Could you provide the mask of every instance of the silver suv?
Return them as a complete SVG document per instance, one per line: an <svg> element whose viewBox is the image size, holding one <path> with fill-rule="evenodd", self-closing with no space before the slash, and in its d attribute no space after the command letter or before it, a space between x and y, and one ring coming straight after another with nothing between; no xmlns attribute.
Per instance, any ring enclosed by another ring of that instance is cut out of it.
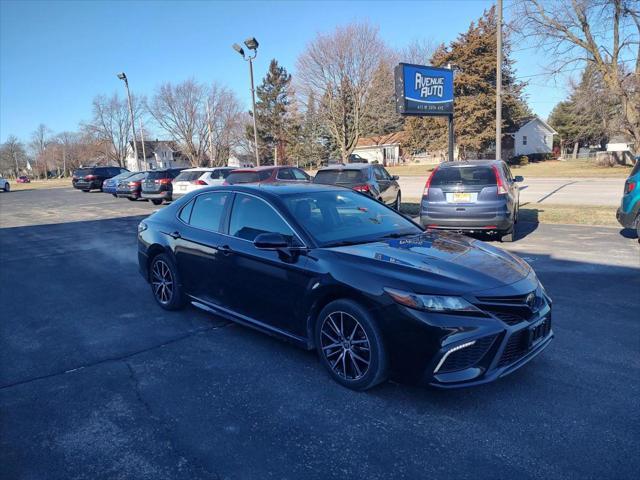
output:
<svg viewBox="0 0 640 480"><path fill-rule="evenodd" d="M509 168L503 161L493 160L447 162L438 166L427 180L423 194L420 210L420 221L424 227L470 232L486 232L497 234L502 241L512 241L518 216L519 206L519 189L517 183L524 181L522 176L513 177Z"/></svg>

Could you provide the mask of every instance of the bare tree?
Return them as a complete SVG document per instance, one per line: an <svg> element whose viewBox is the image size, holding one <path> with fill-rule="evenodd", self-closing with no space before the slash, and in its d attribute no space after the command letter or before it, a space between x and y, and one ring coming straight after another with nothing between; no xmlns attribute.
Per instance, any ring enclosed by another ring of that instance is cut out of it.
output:
<svg viewBox="0 0 640 480"><path fill-rule="evenodd" d="M379 37L377 28L367 24L353 23L343 27L339 27L329 35L318 34L315 39L308 44L304 53L297 59L297 66L300 82L300 90L307 95L313 92L320 103L320 110L325 124L339 148L343 161L347 161L348 157L356 146L362 132L362 120L367 114L369 106L367 99L375 73L385 55L387 49Z"/></svg>
<svg viewBox="0 0 640 480"><path fill-rule="evenodd" d="M26 162L26 153L23 145L16 136L10 134L0 148L0 173L10 172L14 174L16 178L19 175L21 170L25 168Z"/></svg>
<svg viewBox="0 0 640 480"><path fill-rule="evenodd" d="M83 129L89 135L97 139L104 148L104 153L108 160L115 162L122 167L125 167L128 148L128 144L132 139L132 133L130 115L126 98L121 98L116 91L111 97L99 95L94 98L92 111L93 115L91 122L84 124ZM143 110L139 106L143 102L132 95L132 105L136 122Z"/></svg>
<svg viewBox="0 0 640 480"><path fill-rule="evenodd" d="M232 151L240 146L244 132L244 124L242 120L242 107L235 93L227 88L214 83L209 89L208 96L207 130L208 134L207 142L209 149L209 165L214 166L225 165Z"/></svg>
<svg viewBox="0 0 640 480"><path fill-rule="evenodd" d="M531 35L539 39L538 46L546 51L553 60L550 69L552 73L566 71L570 65L591 65L602 77L604 83L613 95L619 98L622 105L621 113L623 129L635 140L636 148L640 147L640 5L636 0L518 0L518 26L525 35ZM630 58L624 58L626 52Z"/></svg>
<svg viewBox="0 0 640 480"><path fill-rule="evenodd" d="M184 152L193 167L206 163L206 156L208 134L206 108L207 92L206 87L192 79L176 84L166 83L159 87L148 106L148 110L158 126L179 143Z"/></svg>
<svg viewBox="0 0 640 480"><path fill-rule="evenodd" d="M33 153L36 165L35 166L35 175L38 176L44 175L44 178L47 178L48 166L46 156L46 150L47 146L50 141L51 130L46 125L41 123L38 126L35 131L32 132L30 146Z"/></svg>
<svg viewBox="0 0 640 480"><path fill-rule="evenodd" d="M430 39L415 39L397 53L400 62L422 65L430 65L432 57L437 48L437 43Z"/></svg>

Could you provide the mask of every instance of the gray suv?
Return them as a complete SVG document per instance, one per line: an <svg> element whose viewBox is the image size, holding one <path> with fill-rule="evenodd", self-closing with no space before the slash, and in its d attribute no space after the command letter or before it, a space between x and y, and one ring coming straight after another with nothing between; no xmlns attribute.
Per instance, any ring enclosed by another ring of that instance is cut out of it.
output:
<svg viewBox="0 0 640 480"><path fill-rule="evenodd" d="M517 182L522 182L523 178L519 176L513 177L509 168L503 161L493 160L482 160L478 161L467 161L447 162L438 166L427 180L423 194L420 210L420 221L424 227L470 232L486 232L497 234L502 241L513 241L515 226L518 218L519 204L519 190Z"/></svg>

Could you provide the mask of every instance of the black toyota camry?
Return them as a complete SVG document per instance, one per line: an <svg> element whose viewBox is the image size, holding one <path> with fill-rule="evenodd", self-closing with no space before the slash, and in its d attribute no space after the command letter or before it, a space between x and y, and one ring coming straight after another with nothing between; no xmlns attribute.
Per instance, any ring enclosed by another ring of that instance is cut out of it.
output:
<svg viewBox="0 0 640 480"><path fill-rule="evenodd" d="M307 349L316 349L324 366L335 380L352 389L365 390L391 377L400 381L424 383L445 388L473 385L492 381L517 369L539 354L552 340L551 301L530 266L520 258L488 244L452 233L427 231L394 210L361 193L335 186L271 184L217 187L198 190L143 220L138 227L139 267L160 307L173 311L189 302L197 307L282 338Z"/></svg>

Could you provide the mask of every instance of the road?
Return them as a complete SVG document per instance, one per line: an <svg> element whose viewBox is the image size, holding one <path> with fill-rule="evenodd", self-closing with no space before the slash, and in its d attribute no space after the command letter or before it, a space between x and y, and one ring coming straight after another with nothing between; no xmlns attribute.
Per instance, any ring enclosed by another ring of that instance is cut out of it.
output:
<svg viewBox="0 0 640 480"><path fill-rule="evenodd" d="M621 178L526 178L521 185L520 202L534 204L539 203L573 205L594 205L615 206L619 205L623 190L625 179ZM399 181L404 199L408 200L421 198L427 177L415 176L402 176Z"/></svg>
<svg viewBox="0 0 640 480"><path fill-rule="evenodd" d="M387 383L363 394L349 391L332 382L313 354L192 308L181 312L166 312L155 305L148 287L137 272L135 235L137 222L155 208L101 195L54 189L0 195L0 307L0 466L3 479L126 479L413 478L633 479L640 469L637 442L640 435L640 324L637 319L640 284L640 251L637 240L621 237L619 229L526 224L520 240L507 246L531 262L554 301L554 343L540 356L520 371L492 384L467 390L445 391Z"/></svg>

